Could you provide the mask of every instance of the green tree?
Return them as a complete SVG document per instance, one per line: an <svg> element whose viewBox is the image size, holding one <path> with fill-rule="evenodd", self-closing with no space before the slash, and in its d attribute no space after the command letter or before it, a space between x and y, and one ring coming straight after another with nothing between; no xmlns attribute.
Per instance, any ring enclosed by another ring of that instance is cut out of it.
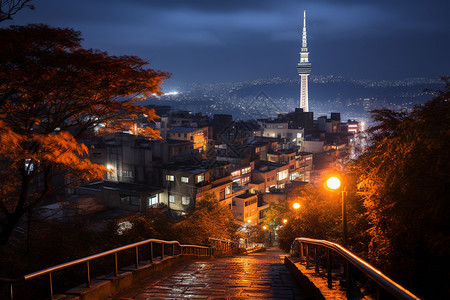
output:
<svg viewBox="0 0 450 300"><path fill-rule="evenodd" d="M370 235L369 258L387 272L427 295L450 297L448 285L450 278L447 270L441 272L443 266L449 266L450 248L450 208L448 199L450 182L449 170L450 112L449 105L450 91L449 78L445 78L446 89L435 96L433 100L423 105L417 106L410 112L398 112L385 109L372 111L376 125L369 129L370 145L352 167L358 175L359 193L363 198L368 220L371 226L367 233Z"/></svg>
<svg viewBox="0 0 450 300"><path fill-rule="evenodd" d="M5 244L17 223L23 215L30 211L58 189L51 181L56 176L64 176L72 182L103 178L105 167L91 163L87 157L87 148L80 140L92 135L95 129L101 129L99 133L133 128L138 117L145 117L151 122L156 116L154 110L138 105L137 100L153 94L160 94L160 84L170 74L146 68L147 63L138 57L130 56L110 56L106 52L90 49L84 49L81 45L81 33L70 29L53 28L41 25L15 26L0 29L0 39L2 43L0 50L0 160L1 167L0 178L0 244ZM148 127L138 132L149 138L160 138L158 132Z"/></svg>

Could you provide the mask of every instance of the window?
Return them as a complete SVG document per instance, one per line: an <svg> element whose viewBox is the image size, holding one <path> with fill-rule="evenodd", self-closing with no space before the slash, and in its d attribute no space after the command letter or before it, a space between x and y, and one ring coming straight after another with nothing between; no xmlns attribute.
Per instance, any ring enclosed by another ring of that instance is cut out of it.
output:
<svg viewBox="0 0 450 300"><path fill-rule="evenodd" d="M169 181L174 181L174 175L166 175L166 180Z"/></svg>
<svg viewBox="0 0 450 300"><path fill-rule="evenodd" d="M236 170L238 171L233 171L231 174L233 177L240 176L240 170Z"/></svg>
<svg viewBox="0 0 450 300"><path fill-rule="evenodd" d="M182 196L182 205L189 205L190 201L190 197L186 196Z"/></svg>
<svg viewBox="0 0 450 300"><path fill-rule="evenodd" d="M122 171L122 176L126 178L134 178L134 176L133 171L125 170Z"/></svg>
<svg viewBox="0 0 450 300"><path fill-rule="evenodd" d="M277 180L280 181L286 179L288 176L288 170L283 170L285 171L278 172L277 175Z"/></svg>
<svg viewBox="0 0 450 300"><path fill-rule="evenodd" d="M227 195L231 194L232 190L231 186L227 186L225 189L225 194Z"/></svg>
<svg viewBox="0 0 450 300"><path fill-rule="evenodd" d="M139 206L140 204L139 197L133 196L131 196L130 199L130 204L132 205Z"/></svg>
<svg viewBox="0 0 450 300"><path fill-rule="evenodd" d="M251 200L245 201L245 206L248 206L256 203L257 201L257 199L253 199Z"/></svg>
<svg viewBox="0 0 450 300"><path fill-rule="evenodd" d="M197 183L203 182L204 180L204 174L199 174L201 175L197 175Z"/></svg>
<svg viewBox="0 0 450 300"><path fill-rule="evenodd" d="M267 182L271 181L270 180L270 176L268 179L267 177Z"/></svg>
<svg viewBox="0 0 450 300"><path fill-rule="evenodd" d="M285 127L282 125L278 125L277 128L279 129L283 129Z"/></svg>
<svg viewBox="0 0 450 300"><path fill-rule="evenodd" d="M189 178L187 177L182 176L181 178L181 182L184 183L189 183Z"/></svg>
<svg viewBox="0 0 450 300"><path fill-rule="evenodd" d="M187 138L187 134L185 132L184 137L185 138Z"/></svg>
<svg viewBox="0 0 450 300"><path fill-rule="evenodd" d="M120 202L123 204L129 204L130 202L130 197L128 196L123 196L120 198Z"/></svg>
<svg viewBox="0 0 450 300"><path fill-rule="evenodd" d="M157 195L154 195L148 198L148 206L151 206L155 205L159 203L159 194L155 194Z"/></svg>
<svg viewBox="0 0 450 300"><path fill-rule="evenodd" d="M169 202L171 203L175 203L175 196L173 195L169 195Z"/></svg>

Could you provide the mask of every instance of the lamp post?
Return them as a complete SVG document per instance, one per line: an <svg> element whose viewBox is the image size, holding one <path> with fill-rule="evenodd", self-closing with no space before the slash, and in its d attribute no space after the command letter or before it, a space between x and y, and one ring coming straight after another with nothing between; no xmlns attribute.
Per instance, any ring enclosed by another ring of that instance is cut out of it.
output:
<svg viewBox="0 0 450 300"><path fill-rule="evenodd" d="M347 226L346 205L346 198L347 192L344 185L342 185L342 187L340 191L341 193L342 213L343 236L343 245L346 249L347 247ZM327 187L333 190L338 190L341 186L341 182L339 178L333 176L333 177L328 178L326 182Z"/></svg>

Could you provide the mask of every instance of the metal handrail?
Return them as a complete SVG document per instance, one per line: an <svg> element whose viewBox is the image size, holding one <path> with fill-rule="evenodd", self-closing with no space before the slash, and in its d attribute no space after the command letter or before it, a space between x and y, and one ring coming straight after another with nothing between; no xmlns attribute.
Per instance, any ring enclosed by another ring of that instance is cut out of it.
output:
<svg viewBox="0 0 450 300"><path fill-rule="evenodd" d="M164 259L164 245L172 245L172 256L175 256L175 245L179 246L181 250L178 255L187 255L194 254L198 256L210 256L212 253L209 248L211 247L195 245L182 245L177 241L168 241L157 239L148 239L143 241L142 241L116 248L89 256L54 266L47 268L16 278L0 278L0 282L8 283L10 286L10 299L13 299L13 284L48 274L50 282L50 298L53 299L53 295L52 272L53 272L84 263L86 263L87 275L87 287L90 287L90 267L89 265L92 260L114 254L115 258L115 276L118 276L118 271L117 254L122 251L134 248L135 250L135 262L136 268L139 268L139 246L150 244L151 248L150 261L153 262L153 243L162 244L161 255L161 259ZM189 251L189 253L183 253L183 248L198 249L207 250L205 251Z"/></svg>
<svg viewBox="0 0 450 300"><path fill-rule="evenodd" d="M209 241L213 240L214 241L225 242L230 243L239 244L239 242L229 240L216 238L208 238Z"/></svg>
<svg viewBox="0 0 450 300"><path fill-rule="evenodd" d="M416 296L412 293L394 281L377 269L345 248L338 244L329 241L306 238L298 237L300 238L296 238L294 242L316 245L324 247L332 250L340 255L374 281L388 292L399 299L421 300Z"/></svg>

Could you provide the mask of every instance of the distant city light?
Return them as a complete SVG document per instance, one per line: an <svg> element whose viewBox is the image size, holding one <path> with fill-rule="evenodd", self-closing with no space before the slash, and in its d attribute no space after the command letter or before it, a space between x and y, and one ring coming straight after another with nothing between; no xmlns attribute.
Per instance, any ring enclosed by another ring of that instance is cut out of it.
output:
<svg viewBox="0 0 450 300"><path fill-rule="evenodd" d="M181 94L177 91L172 91L170 92L165 92L164 94L165 96L176 95Z"/></svg>

